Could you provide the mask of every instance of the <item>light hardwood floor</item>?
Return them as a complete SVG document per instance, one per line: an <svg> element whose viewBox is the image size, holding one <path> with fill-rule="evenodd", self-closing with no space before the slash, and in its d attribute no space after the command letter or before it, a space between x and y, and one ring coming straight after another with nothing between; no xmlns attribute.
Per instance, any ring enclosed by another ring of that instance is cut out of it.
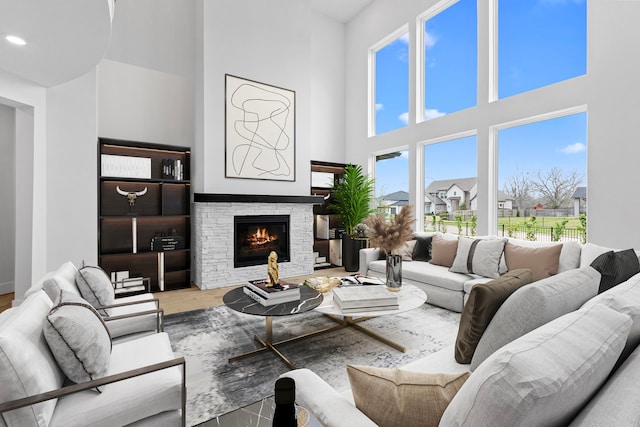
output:
<svg viewBox="0 0 640 427"><path fill-rule="evenodd" d="M154 293L154 296L159 299L160 305L164 310L164 314L170 314L189 311L207 307L221 305L223 295L229 290L238 286L233 286L209 290L201 290L193 284L191 288L162 292ZM308 277L331 276L342 276L352 274L345 272L344 267L317 270L311 275L288 278L287 279L293 282L301 282ZM0 312L1 312L11 307L11 303L14 298L14 293L0 295Z"/></svg>

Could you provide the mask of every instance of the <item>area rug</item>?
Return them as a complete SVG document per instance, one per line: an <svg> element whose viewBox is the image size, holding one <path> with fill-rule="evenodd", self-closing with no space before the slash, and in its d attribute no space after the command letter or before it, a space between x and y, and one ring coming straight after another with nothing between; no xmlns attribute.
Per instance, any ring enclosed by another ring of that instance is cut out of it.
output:
<svg viewBox="0 0 640 427"><path fill-rule="evenodd" d="M252 336L265 337L265 318L238 313L224 306L219 306L172 315L165 316L165 331L169 334L174 353L185 357L187 366L187 425L194 425L248 404L272 394L275 381L279 375L288 371L287 366L269 351L230 363L227 358L258 348ZM396 367L417 359L455 342L460 314L426 304L419 308L392 316L383 316L366 321L362 325L405 346L407 351L402 353L352 328L347 328L280 346L280 351L299 368L309 368L339 391L346 390L349 386L345 366L350 363L383 367ZM315 311L298 315L273 318L273 340L278 341L335 325L333 321Z"/></svg>

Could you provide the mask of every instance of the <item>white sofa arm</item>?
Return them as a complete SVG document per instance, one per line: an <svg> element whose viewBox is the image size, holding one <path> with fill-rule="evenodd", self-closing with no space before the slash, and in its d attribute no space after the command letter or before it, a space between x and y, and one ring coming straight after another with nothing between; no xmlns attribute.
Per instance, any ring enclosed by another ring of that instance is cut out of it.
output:
<svg viewBox="0 0 640 427"><path fill-rule="evenodd" d="M309 369L296 369L280 376L294 379L296 386L296 402L307 409L326 427L345 427L349 426L368 427L376 427L376 424L360 411L350 402L337 391Z"/></svg>
<svg viewBox="0 0 640 427"><path fill-rule="evenodd" d="M378 260L380 255L380 248L366 248L359 251L359 274L363 275L367 275L369 263L373 261Z"/></svg>

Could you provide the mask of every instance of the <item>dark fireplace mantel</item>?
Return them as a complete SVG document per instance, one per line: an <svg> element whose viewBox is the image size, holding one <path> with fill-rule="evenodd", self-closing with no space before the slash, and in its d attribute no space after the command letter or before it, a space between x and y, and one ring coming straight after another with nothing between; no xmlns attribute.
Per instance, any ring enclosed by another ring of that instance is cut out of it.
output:
<svg viewBox="0 0 640 427"><path fill-rule="evenodd" d="M233 202L256 203L292 203L315 204L322 204L324 200L322 196L313 196L273 195L256 195L234 194L195 193L194 194L194 202L198 203L217 202Z"/></svg>

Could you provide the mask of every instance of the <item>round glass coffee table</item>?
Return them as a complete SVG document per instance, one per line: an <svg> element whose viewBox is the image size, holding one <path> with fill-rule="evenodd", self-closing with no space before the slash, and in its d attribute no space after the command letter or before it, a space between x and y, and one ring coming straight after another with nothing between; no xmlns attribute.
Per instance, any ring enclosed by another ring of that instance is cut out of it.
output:
<svg viewBox="0 0 640 427"><path fill-rule="evenodd" d="M408 311L419 307L427 301L427 294L415 285L404 284L399 292L393 292L398 298L398 309L374 311L363 311L355 313L344 313L337 307L333 301L333 291L325 292L323 302L314 309L320 312L334 321L339 325L329 329L334 330L348 327L352 327L361 332L402 352L407 352L405 347L378 334L358 324L378 316L397 314ZM371 287L385 285L355 285L364 289Z"/></svg>
<svg viewBox="0 0 640 427"><path fill-rule="evenodd" d="M253 315L264 316L266 323L266 331L264 339L255 335L253 339L260 344L260 348L229 358L229 362L231 362L266 351L270 351L280 358L290 369L296 369L295 365L284 356L275 346L299 340L315 334L316 333L307 334L300 336L277 342L273 342L273 335L272 316L288 316L307 312L319 306L323 300L323 295L315 290L305 286L300 286L301 296L300 300L293 301L277 304L270 306L263 306L244 294L243 287L236 288L229 291L223 296L223 301L226 306L236 311L247 314Z"/></svg>

